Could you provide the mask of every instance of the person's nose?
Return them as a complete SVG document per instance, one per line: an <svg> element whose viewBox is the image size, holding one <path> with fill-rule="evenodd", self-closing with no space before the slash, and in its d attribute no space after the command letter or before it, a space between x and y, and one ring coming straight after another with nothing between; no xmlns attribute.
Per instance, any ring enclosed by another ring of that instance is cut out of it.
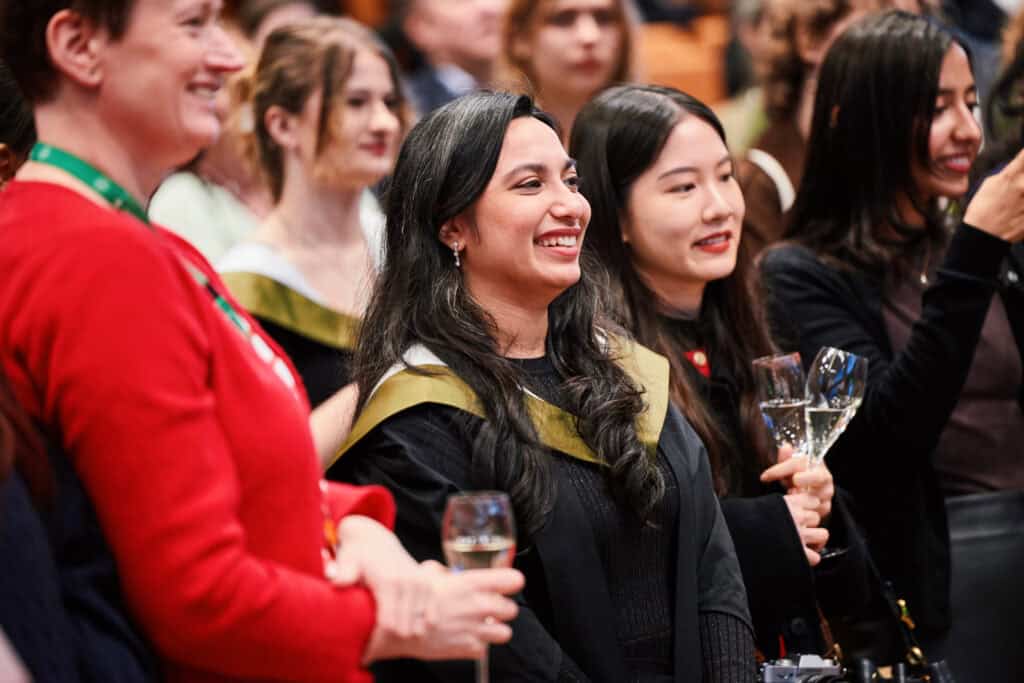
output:
<svg viewBox="0 0 1024 683"><path fill-rule="evenodd" d="M601 34L601 29L595 17L589 13L581 13L577 19L574 28L576 38L580 43L588 46L596 44L600 38Z"/></svg>
<svg viewBox="0 0 1024 683"><path fill-rule="evenodd" d="M212 40L208 50L206 58L207 66L213 70L223 73L231 73L239 70L245 66L243 56L225 30L219 26L214 26Z"/></svg>

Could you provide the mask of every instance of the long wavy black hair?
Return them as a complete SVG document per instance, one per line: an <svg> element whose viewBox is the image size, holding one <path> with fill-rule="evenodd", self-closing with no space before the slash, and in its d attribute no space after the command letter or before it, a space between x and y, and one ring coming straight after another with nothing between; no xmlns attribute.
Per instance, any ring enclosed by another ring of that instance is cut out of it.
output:
<svg viewBox="0 0 1024 683"><path fill-rule="evenodd" d="M685 353L697 341L680 339L677 326L672 325L660 313L659 299L635 268L629 246L623 243L621 223L635 180L656 162L672 130L685 117L694 116L709 124L725 144L725 133L717 117L704 103L678 90L659 86L628 85L609 88L585 106L576 119L570 139L570 154L576 159L583 182L581 188L593 211L584 250L595 254L609 270L618 295L618 312L639 341L669 358L672 370L671 383L672 399L700 435L708 451L717 490L722 494L737 493L747 471L760 469L774 461L758 408L750 360L773 351L758 292L751 281L752 264L747 248L740 242L736 268L730 276L707 284L696 322L699 337L714 364L724 366L738 384L742 435L730 434L719 424L687 371ZM754 454L754 462L747 462L746 454Z"/></svg>
<svg viewBox="0 0 1024 683"><path fill-rule="evenodd" d="M555 129L557 125L526 96L484 92L465 96L431 113L413 128L403 146L384 203L386 216L385 259L363 323L353 365L362 403L385 372L414 344L422 344L435 353L477 393L487 418L473 437L471 472L474 486L497 488L508 492L521 525L528 536L538 531L553 506L555 488L546 451L530 419L521 388L525 382L521 368L498 353L496 321L473 298L453 262L451 250L438 239L441 225L470 208L484 191L493 175L510 121L520 117L532 117ZM576 417L579 436L605 461L610 492L645 520L664 492L664 479L636 435L636 421L643 409L642 388L634 385L616 362L598 328L608 329L602 310L603 295L599 268L592 259L582 259L582 278L550 304L547 354L563 379L563 406Z"/></svg>
<svg viewBox="0 0 1024 683"><path fill-rule="evenodd" d="M900 272L902 260L923 238L942 243L950 223L934 201L920 198L911 173L914 160L930 166L929 133L935 113L942 62L955 38L933 20L900 11L890 11L861 20L845 31L831 47L821 68L815 101L804 177L792 208L787 237L804 244L837 267L856 268L882 277ZM908 197L925 219L924 231L906 225L897 207L901 197Z"/></svg>

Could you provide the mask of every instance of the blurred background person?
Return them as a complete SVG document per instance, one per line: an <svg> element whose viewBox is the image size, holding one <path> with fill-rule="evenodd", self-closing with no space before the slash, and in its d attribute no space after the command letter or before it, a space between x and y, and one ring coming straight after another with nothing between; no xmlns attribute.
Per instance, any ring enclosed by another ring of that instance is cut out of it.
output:
<svg viewBox="0 0 1024 683"><path fill-rule="evenodd" d="M1019 680L1024 674L1024 660L1013 634L1021 631L1020 588L1012 573L1022 552L1019 529L1024 522L1024 466L1019 455L1024 438L1024 333L1024 298L1010 248L1024 237L1024 154L983 184L960 221L947 207L967 193L969 173L981 143L976 87L965 48L937 23L905 12L891 12L857 22L838 39L824 61L813 113L806 172L794 206L788 243L766 252L762 261L773 323L781 336L808 361L822 345L842 348L869 359L868 387L858 412L827 457L838 483L851 492L879 569L907 602L928 657L948 657L958 680ZM972 543L975 531L1015 540L1003 546Z"/></svg>
<svg viewBox="0 0 1024 683"><path fill-rule="evenodd" d="M768 120L767 128L752 144L736 169L746 203L744 226L744 240L753 256L782 237L789 212L802 178L806 144L820 65L830 45L848 25L877 4L871 0L773 0L765 19L769 25L762 75L764 104Z"/></svg>
<svg viewBox="0 0 1024 683"><path fill-rule="evenodd" d="M761 72L769 54L771 21L769 17L773 3L780 0L736 0L732 5L731 15L733 36L726 53L727 67L727 90L732 94L730 99L714 106L715 112L722 124L732 154L737 158L741 158L753 142L759 138L768 124L764 102L764 90L761 83Z"/></svg>
<svg viewBox="0 0 1024 683"><path fill-rule="evenodd" d="M350 381L349 362L357 328L380 260L379 223L366 225L361 203L366 190L390 173L411 114L401 91L397 67L390 51L367 28L349 19L321 17L281 27L270 35L254 68L238 83L253 114L256 160L274 198L274 207L260 227L226 254L217 265L232 293L288 354L302 378L314 409Z"/></svg>
<svg viewBox="0 0 1024 683"><path fill-rule="evenodd" d="M1000 71L993 84L991 93L984 105L984 123L989 134L979 159L972 170L975 185L993 172L1001 168L1024 147L1024 9L1015 15L1006 25L1002 38Z"/></svg>
<svg viewBox="0 0 1024 683"><path fill-rule="evenodd" d="M61 0L40 3L0 0L0 53L33 109L39 140L0 198L0 365L16 401L45 435L57 471L75 474L88 498L71 522L87 526L85 538L71 550L73 563L103 550L98 534L108 542L114 560L85 568L85 578L102 588L106 612L140 625L160 661L155 675L99 675L94 680L222 681L264 679L304 681L369 680L365 667L376 658L405 656L476 657L486 642L508 640L516 605L499 594L520 590L522 577L508 571L458 575L412 560L389 529L394 502L384 489L330 486L322 482L310 431L309 407L298 377L280 349L231 298L211 265L185 241L151 223L142 204L165 174L214 141L222 126L214 99L227 76L241 67L240 57L218 22L219 4L203 0L124 0L97 5ZM95 637L115 641L123 632L120 623L105 618ZM113 660L98 656L92 665L108 666ZM62 486L60 501L73 490Z"/></svg>
<svg viewBox="0 0 1024 683"><path fill-rule="evenodd" d="M502 41L502 64L501 85L533 93L539 104L559 122L565 142L577 113L588 100L610 84L633 80L636 72L634 63L635 13L630 0L511 0L505 23Z"/></svg>
<svg viewBox="0 0 1024 683"><path fill-rule="evenodd" d="M941 0L940 7L945 18L958 31L958 37L968 48L977 82L978 90L981 101L987 101L1000 67L1000 58L1001 36L1007 20L1021 5L1020 0Z"/></svg>
<svg viewBox="0 0 1024 683"><path fill-rule="evenodd" d="M221 89L217 99L218 113L224 124L221 136L184 168L164 179L150 201L148 209L154 219L184 237L214 264L232 246L252 233L273 207L273 198L257 167L248 162L245 141L254 124L251 110L245 106L243 94L236 92L230 78L227 87ZM255 60L267 35L283 24L315 16L319 11L312 0L241 0L230 17L224 18L225 25L248 64Z"/></svg>
<svg viewBox="0 0 1024 683"><path fill-rule="evenodd" d="M415 61L405 82L417 112L422 115L462 95L493 84L496 63L501 47L501 24L509 0L395 0L395 21L403 36L415 52Z"/></svg>

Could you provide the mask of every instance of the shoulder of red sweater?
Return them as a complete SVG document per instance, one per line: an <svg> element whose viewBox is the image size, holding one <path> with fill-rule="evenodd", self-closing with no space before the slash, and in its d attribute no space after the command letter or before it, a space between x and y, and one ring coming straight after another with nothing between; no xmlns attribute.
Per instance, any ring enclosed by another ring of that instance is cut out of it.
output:
<svg viewBox="0 0 1024 683"><path fill-rule="evenodd" d="M169 252L179 252L184 248L181 242L162 229L148 226L131 214L100 205L72 190L52 183L36 182L13 182L5 189L3 201L0 205L0 228L5 232L5 239L14 244L22 240L36 255L60 259L62 255L87 261L95 259L101 261L131 259L147 261L154 259L165 260Z"/></svg>

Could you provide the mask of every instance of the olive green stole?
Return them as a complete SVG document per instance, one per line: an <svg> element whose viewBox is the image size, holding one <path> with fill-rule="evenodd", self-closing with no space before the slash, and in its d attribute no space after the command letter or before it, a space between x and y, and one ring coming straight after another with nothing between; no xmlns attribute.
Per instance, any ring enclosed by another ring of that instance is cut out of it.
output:
<svg viewBox="0 0 1024 683"><path fill-rule="evenodd" d="M482 405L472 389L431 352L420 345L405 355L405 362L393 368L375 388L354 424L348 437L331 462L335 462L378 425L392 416L420 404L431 403L453 407L482 418L486 417ZM669 405L669 365L667 359L638 344L617 344L619 363L633 382L644 390L645 409L637 421L638 436L653 456L656 450ZM602 465L604 460L592 451L578 433L574 416L526 390L526 405L541 442L550 448L582 461ZM409 366L415 366L417 371L410 370Z"/></svg>
<svg viewBox="0 0 1024 683"><path fill-rule="evenodd" d="M238 303L251 314L327 346L347 351L354 350L360 319L328 308L310 299L284 284L262 274L238 271L222 273L221 277Z"/></svg>

